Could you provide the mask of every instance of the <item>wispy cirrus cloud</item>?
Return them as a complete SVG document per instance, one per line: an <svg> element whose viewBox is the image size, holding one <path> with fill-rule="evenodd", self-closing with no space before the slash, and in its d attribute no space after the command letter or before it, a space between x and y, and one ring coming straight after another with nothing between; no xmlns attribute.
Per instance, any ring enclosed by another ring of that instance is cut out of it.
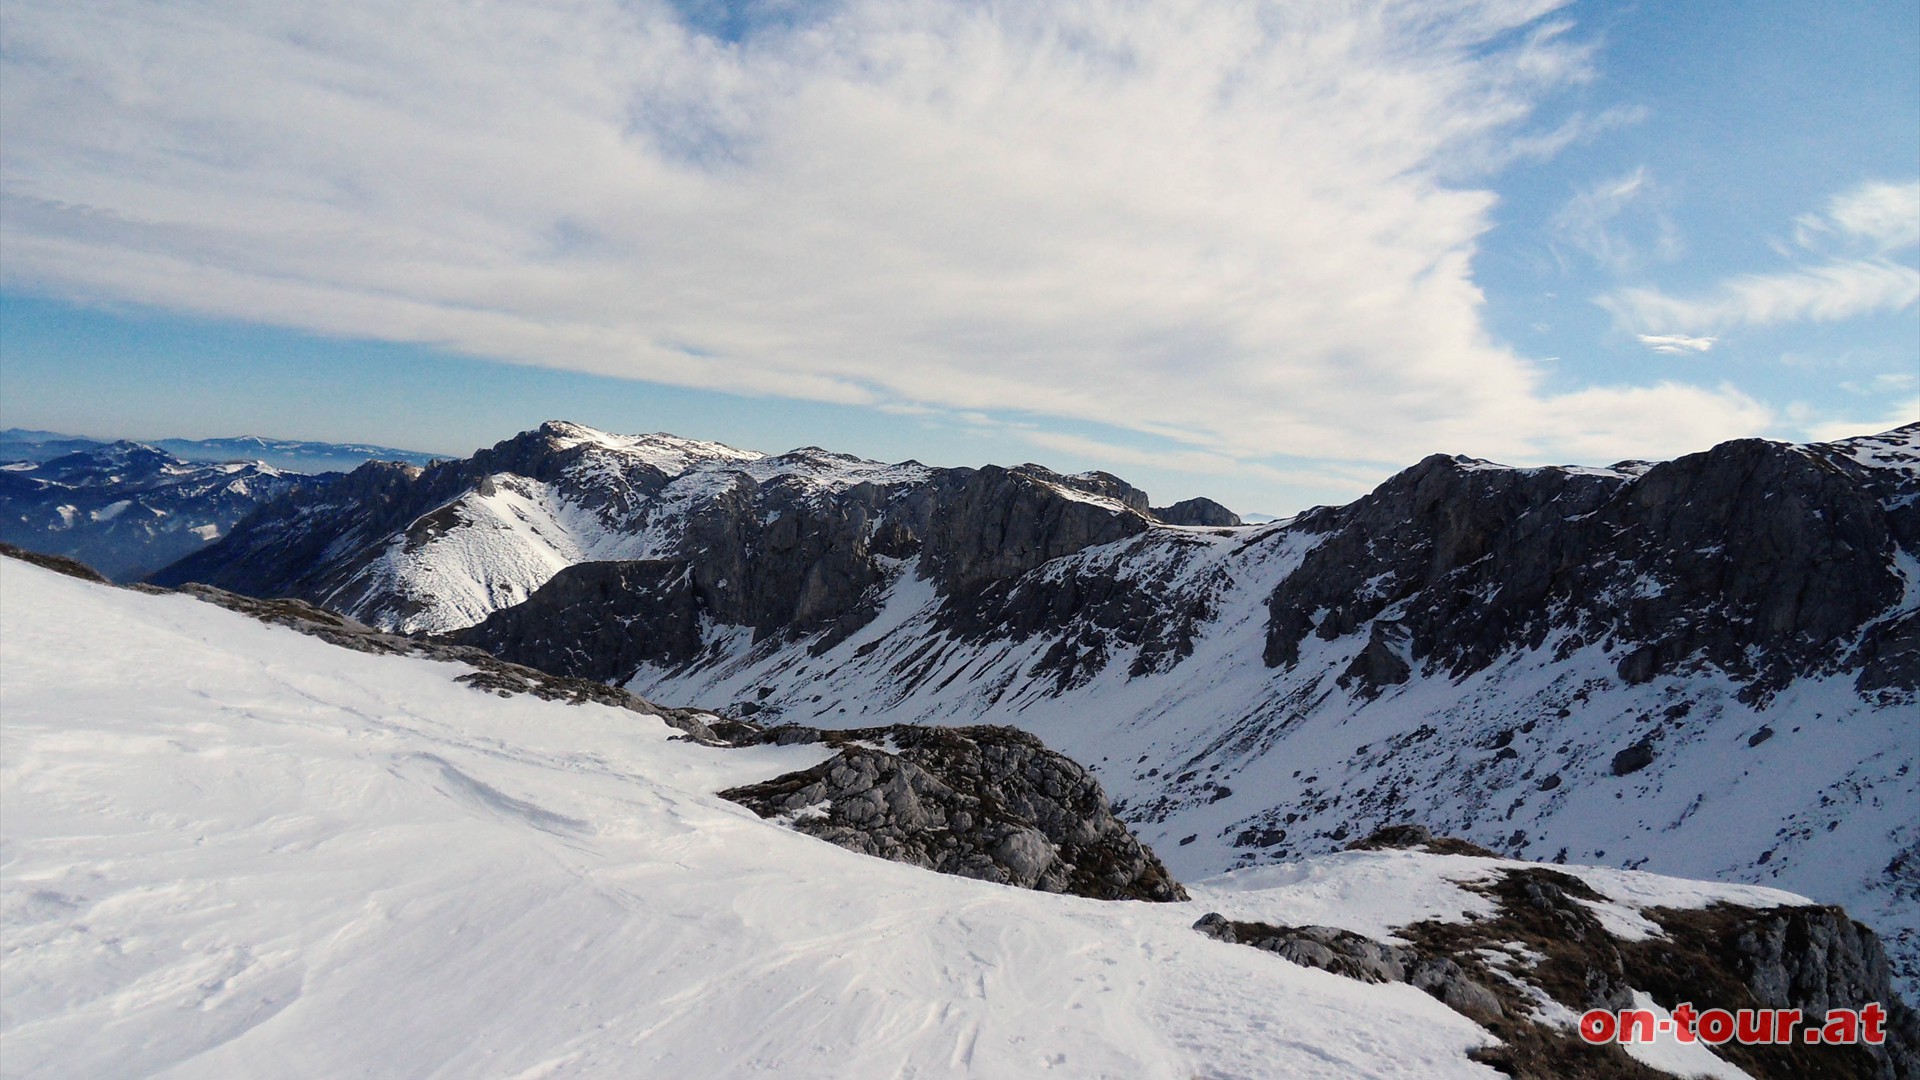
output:
<svg viewBox="0 0 1920 1080"><path fill-rule="evenodd" d="M1577 191L1555 215L1550 226L1557 241L1582 252L1607 271L1618 274L1634 271L1650 261L1670 261L1681 255L1682 247L1677 226L1660 206L1657 185L1644 165L1620 176L1603 180Z"/></svg>
<svg viewBox="0 0 1920 1080"><path fill-rule="evenodd" d="M1826 257L1822 263L1780 272L1748 274L1727 279L1705 295L1683 297L1646 287L1625 288L1601 298L1600 303L1652 349L1671 352L1661 346L1689 336L1708 337L1742 325L1764 326L1795 322L1835 322L1877 312L1901 310L1920 302L1920 270L1892 256L1920 242L1920 182L1905 184L1870 182L1832 197L1823 213L1804 215L1795 221L1795 240L1803 250Z"/></svg>
<svg viewBox="0 0 1920 1080"><path fill-rule="evenodd" d="M1884 260L1850 260L1787 273L1746 275L1723 282L1715 292L1702 297L1674 297L1653 289L1624 289L1603 300L1605 306L1630 326L1667 332L1640 336L1660 340L1679 334L1721 331L1740 325L1772 325L1797 321L1833 322L1879 311L1904 309L1920 299L1920 270Z"/></svg>
<svg viewBox="0 0 1920 1080"><path fill-rule="evenodd" d="M1824 214L1808 214L1796 219L1795 238L1804 247L1816 250L1838 239L1841 243L1863 244L1876 253L1885 254L1920 245L1920 180L1906 183L1869 182L1831 198Z"/></svg>
<svg viewBox="0 0 1920 1080"><path fill-rule="evenodd" d="M488 358L718 390L907 409L995 410L1100 423L1176 441L1204 463L1273 456L1393 462L1445 446L1518 460L1568 456L1575 445L1654 455L1754 430L1755 403L1734 392L1667 385L1550 390L1545 371L1490 339L1471 265L1493 201L1474 170L1560 146L1589 128L1529 129L1537 101L1591 75L1591 51L1549 18L1561 0L1371 0L1349 5L1092 0L1046 5L865 0L786 6L760 24L701 2L699 18L654 0L437 0L289 5L236 0L12 0L5 11L1 238L8 286L349 335L425 343Z"/></svg>

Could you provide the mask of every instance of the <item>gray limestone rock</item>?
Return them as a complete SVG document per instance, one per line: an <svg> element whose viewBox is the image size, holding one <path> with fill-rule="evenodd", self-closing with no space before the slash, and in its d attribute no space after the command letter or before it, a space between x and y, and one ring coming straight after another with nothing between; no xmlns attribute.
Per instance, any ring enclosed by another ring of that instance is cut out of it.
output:
<svg viewBox="0 0 1920 1080"><path fill-rule="evenodd" d="M839 749L837 756L813 768L720 793L766 817L784 820L794 828L852 850L939 871L1033 889L1107 899L1179 900L1187 896L1152 853L1114 816L1098 783L1081 767L1025 733L1005 727L936 728L901 726L840 732L787 728L770 729L763 738L772 742L822 741Z"/></svg>
<svg viewBox="0 0 1920 1080"><path fill-rule="evenodd" d="M1207 498L1191 498L1166 507L1153 507L1150 512L1153 516L1166 524L1186 526L1218 527L1236 527L1242 525L1242 519L1224 505Z"/></svg>

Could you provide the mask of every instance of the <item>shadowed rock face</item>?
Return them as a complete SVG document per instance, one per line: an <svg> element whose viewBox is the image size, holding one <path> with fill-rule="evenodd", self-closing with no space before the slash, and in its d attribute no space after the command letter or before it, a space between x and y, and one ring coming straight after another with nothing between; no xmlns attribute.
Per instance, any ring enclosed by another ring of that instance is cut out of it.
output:
<svg viewBox="0 0 1920 1080"><path fill-rule="evenodd" d="M1206 498L1194 498L1176 503L1171 506L1151 508L1152 515L1166 524L1185 526L1223 527L1235 527L1242 524L1242 519L1222 504Z"/></svg>
<svg viewBox="0 0 1920 1080"><path fill-rule="evenodd" d="M701 649L701 598L689 562L663 561L586 562L563 569L523 604L494 614L481 624L444 636L452 643L476 647L557 674L614 683L626 680L643 663L677 666L695 658Z"/></svg>
<svg viewBox="0 0 1920 1080"><path fill-rule="evenodd" d="M1631 474L1627 472L1487 469L1465 460L1432 456L1351 506L1304 515L1296 527L1328 536L1272 595L1265 658L1270 666L1291 666L1308 634L1332 641L1393 609L1394 624L1408 638L1404 659L1463 677L1517 648L1539 648L1557 633L1562 649L1598 640L1615 646L1620 677L1633 684L1691 666L1719 667L1764 696L1798 675L1866 664L1853 639L1867 627L1875 660L1862 688L1915 685L1915 630L1904 622L1877 628L1873 622L1900 599L1904 586L1895 566L1899 537L1912 530L1912 493L1880 489L1896 482L1841 455L1757 440L1740 440ZM1388 686L1402 674L1386 649L1348 674L1368 687Z"/></svg>
<svg viewBox="0 0 1920 1080"><path fill-rule="evenodd" d="M989 466L974 472L936 507L929 521L923 561L950 594L971 595L990 582L1013 579L1051 560L1086 548L1139 534L1149 528L1143 506L1130 513L1116 513L1111 506L1064 497L1058 489L1084 490L1088 485L1048 474L1032 465L1013 470Z"/></svg>
<svg viewBox="0 0 1920 1080"><path fill-rule="evenodd" d="M1187 895L1151 852L1113 814L1099 785L1083 768L1023 732L1003 727L935 728L900 726L842 732L773 728L764 737L782 742L824 741L839 748L839 755L813 768L720 793L758 813L851 850L961 876L1100 899L1185 900Z"/></svg>

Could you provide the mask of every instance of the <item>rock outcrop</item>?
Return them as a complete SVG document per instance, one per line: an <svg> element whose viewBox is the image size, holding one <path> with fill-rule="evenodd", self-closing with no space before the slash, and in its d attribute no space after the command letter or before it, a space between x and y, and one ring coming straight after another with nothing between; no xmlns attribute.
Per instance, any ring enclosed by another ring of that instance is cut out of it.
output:
<svg viewBox="0 0 1920 1080"><path fill-rule="evenodd" d="M1873 932L1831 906L1753 908L1720 903L1701 908L1640 907L1637 914L1658 929L1653 935L1623 937L1608 929L1594 908L1614 902L1581 879L1545 866L1509 864L1466 888L1483 893L1494 905L1494 915L1461 921L1429 921L1398 928L1389 943L1339 928L1238 922L1209 912L1194 929L1218 940L1262 949L1294 963L1365 982L1406 981L1498 1035L1501 1043L1473 1055L1507 1075L1538 1080L1577 1078L1650 1080L1656 1075L1615 1045L1589 1045L1548 1013L1557 1006L1569 1013L1632 1008L1637 991L1668 1010L1687 1002L1697 1009L1798 1009L1817 1026L1832 1008L1857 1009L1874 1002L1887 1011L1885 1045L1721 1044L1714 1052L1759 1080L1797 1080L1814 1077L1902 1080L1920 1075L1920 1018L1893 989L1887 956ZM1411 849L1470 854L1475 846L1412 827L1395 827L1353 846L1357 850Z"/></svg>
<svg viewBox="0 0 1920 1080"><path fill-rule="evenodd" d="M1161 522L1172 525L1204 527L1236 527L1243 524L1241 517L1222 504L1206 498L1194 498L1179 502L1167 507L1151 507L1151 514Z"/></svg>
<svg viewBox="0 0 1920 1080"><path fill-rule="evenodd" d="M937 728L897 726L850 731L774 728L762 737L776 742L824 741L840 750L835 757L813 768L720 793L764 816L851 850L942 872L1026 888L1105 899L1184 900L1187 894L1152 853L1113 815L1101 787L1083 768L1024 732L1005 727Z"/></svg>
<svg viewBox="0 0 1920 1080"><path fill-rule="evenodd" d="M1641 470L1506 469L1469 459L1432 456L1348 507L1304 514L1293 527L1326 537L1267 599L1271 616L1264 659L1273 667L1293 664L1307 635L1331 641L1388 618L1405 649L1378 649L1349 675L1365 693L1401 680L1403 662L1463 678L1517 649L1572 648L1599 641L1615 652L1619 677L1633 685L1676 670L1710 668L1731 674L1764 697L1798 675L1874 666L1866 684L1913 689L1911 628L1877 625L1904 595L1896 556L1907 533L1916 489L1829 448L1740 440ZM1863 630L1875 634L1872 657L1859 646Z"/></svg>

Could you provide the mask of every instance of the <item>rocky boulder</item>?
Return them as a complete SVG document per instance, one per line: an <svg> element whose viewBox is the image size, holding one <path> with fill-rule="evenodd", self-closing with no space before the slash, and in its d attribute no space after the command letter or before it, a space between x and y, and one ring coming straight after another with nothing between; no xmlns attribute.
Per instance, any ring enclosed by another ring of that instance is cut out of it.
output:
<svg viewBox="0 0 1920 1080"><path fill-rule="evenodd" d="M1152 507L1150 513L1160 521L1169 525L1212 527L1237 527L1243 523L1241 517L1225 506L1210 499L1197 497L1179 502L1167 507Z"/></svg>
<svg viewBox="0 0 1920 1080"><path fill-rule="evenodd" d="M1920 1076L1920 1018L1894 990L1888 958L1874 932L1831 906L1743 907L1725 903L1694 909L1640 907L1638 914L1658 929L1651 935L1617 936L1595 911L1616 902L1572 874L1542 866L1508 863L1487 878L1483 861L1460 880L1493 902L1493 916L1456 921L1428 921L1397 928L1388 942L1326 926L1285 926L1233 921L1209 912L1194 929L1218 940L1259 948L1294 963L1366 982L1407 981L1490 1030L1501 1042L1472 1055L1507 1075L1533 1079L1651 1080L1656 1076L1616 1045L1589 1045L1547 1013L1624 1009L1642 992L1664 1008L1795 1009L1821 1023L1828 1009L1880 1004L1889 1017L1883 1046L1725 1043L1713 1051L1757 1080L1801 1080L1814 1077L1902 1080ZM1469 854L1481 860L1491 853L1415 826L1395 826L1352 846L1360 850L1408 849Z"/></svg>
<svg viewBox="0 0 1920 1080"><path fill-rule="evenodd" d="M1006 727L934 728L903 725L883 728L828 732L805 728L771 728L762 738L776 742L821 741L839 749L835 757L813 768L721 792L723 796L804 832L855 851L946 873L1050 892L1069 893L1098 899L1185 900L1186 894L1155 856L1114 815L1099 784L1082 767L1023 732Z"/></svg>

